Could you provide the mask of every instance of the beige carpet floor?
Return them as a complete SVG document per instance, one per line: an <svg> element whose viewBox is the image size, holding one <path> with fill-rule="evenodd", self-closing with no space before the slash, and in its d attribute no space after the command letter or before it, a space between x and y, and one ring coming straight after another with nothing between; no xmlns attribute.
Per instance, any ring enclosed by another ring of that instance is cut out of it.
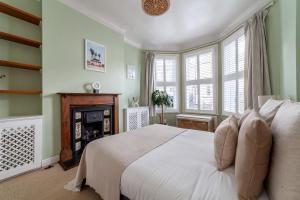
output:
<svg viewBox="0 0 300 200"><path fill-rule="evenodd" d="M73 179L76 173L76 168L67 171L63 171L63 170L57 163L53 168L47 169L43 169L32 172L13 178L12 178L0 183L0 200L101 200L100 196L94 192L90 187L86 187L80 192L73 192L65 190L63 187L66 183Z"/></svg>

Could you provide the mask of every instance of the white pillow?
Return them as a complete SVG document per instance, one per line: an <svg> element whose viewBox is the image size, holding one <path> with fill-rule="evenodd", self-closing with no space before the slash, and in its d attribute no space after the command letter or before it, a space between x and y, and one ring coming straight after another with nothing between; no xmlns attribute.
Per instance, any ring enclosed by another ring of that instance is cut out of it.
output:
<svg viewBox="0 0 300 200"><path fill-rule="evenodd" d="M300 103L292 103L286 102L281 106L276 115L273 121L271 126L271 130L273 135L273 147L271 155L270 173L268 180L268 191L270 199L275 200L294 200L299 199L300 195L300 127Z"/></svg>
<svg viewBox="0 0 300 200"><path fill-rule="evenodd" d="M281 100L278 100L270 99L260 108L259 113L262 117L268 124L270 126L277 112L280 107L285 101Z"/></svg>

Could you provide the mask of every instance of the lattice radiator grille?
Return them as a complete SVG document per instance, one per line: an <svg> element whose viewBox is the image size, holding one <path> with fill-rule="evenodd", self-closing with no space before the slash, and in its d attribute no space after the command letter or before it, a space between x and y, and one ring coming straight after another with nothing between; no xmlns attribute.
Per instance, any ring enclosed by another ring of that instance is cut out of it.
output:
<svg viewBox="0 0 300 200"><path fill-rule="evenodd" d="M23 118L19 120L15 119L17 120L0 121L0 180L26 171L35 168L41 164L41 123L41 119L31 119Z"/></svg>
<svg viewBox="0 0 300 200"><path fill-rule="evenodd" d="M0 172L21 166L25 164L29 164L34 162L34 157L35 127L34 125L30 126L21 126L14 128L6 128L2 129L0 135L1 135L0 142Z"/></svg>
<svg viewBox="0 0 300 200"><path fill-rule="evenodd" d="M128 124L129 126L129 130L133 130L138 128L138 113L136 112L131 112L128 114L128 118L129 124Z"/></svg>
<svg viewBox="0 0 300 200"><path fill-rule="evenodd" d="M125 130L128 131L143 127L149 125L149 107L137 107L135 108L128 108L124 110L125 116L124 115L125 123Z"/></svg>

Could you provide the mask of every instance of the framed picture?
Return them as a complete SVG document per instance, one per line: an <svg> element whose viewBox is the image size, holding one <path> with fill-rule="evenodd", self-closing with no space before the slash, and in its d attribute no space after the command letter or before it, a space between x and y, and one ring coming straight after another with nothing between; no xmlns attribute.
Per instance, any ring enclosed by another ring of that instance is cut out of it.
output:
<svg viewBox="0 0 300 200"><path fill-rule="evenodd" d="M91 70L95 71L104 72L106 71L106 51L105 46L102 45L92 41L85 39L85 69L87 70Z"/></svg>
<svg viewBox="0 0 300 200"><path fill-rule="evenodd" d="M133 81L136 77L136 73L135 66L131 65L127 65L127 79L132 79Z"/></svg>

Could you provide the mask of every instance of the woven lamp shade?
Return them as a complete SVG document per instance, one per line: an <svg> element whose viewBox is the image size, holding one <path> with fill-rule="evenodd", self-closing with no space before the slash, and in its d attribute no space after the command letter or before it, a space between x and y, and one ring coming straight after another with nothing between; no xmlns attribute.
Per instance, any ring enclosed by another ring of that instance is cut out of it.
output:
<svg viewBox="0 0 300 200"><path fill-rule="evenodd" d="M142 0L142 6L145 12L150 15L155 16L161 15L167 11L169 9L170 5L170 0Z"/></svg>

